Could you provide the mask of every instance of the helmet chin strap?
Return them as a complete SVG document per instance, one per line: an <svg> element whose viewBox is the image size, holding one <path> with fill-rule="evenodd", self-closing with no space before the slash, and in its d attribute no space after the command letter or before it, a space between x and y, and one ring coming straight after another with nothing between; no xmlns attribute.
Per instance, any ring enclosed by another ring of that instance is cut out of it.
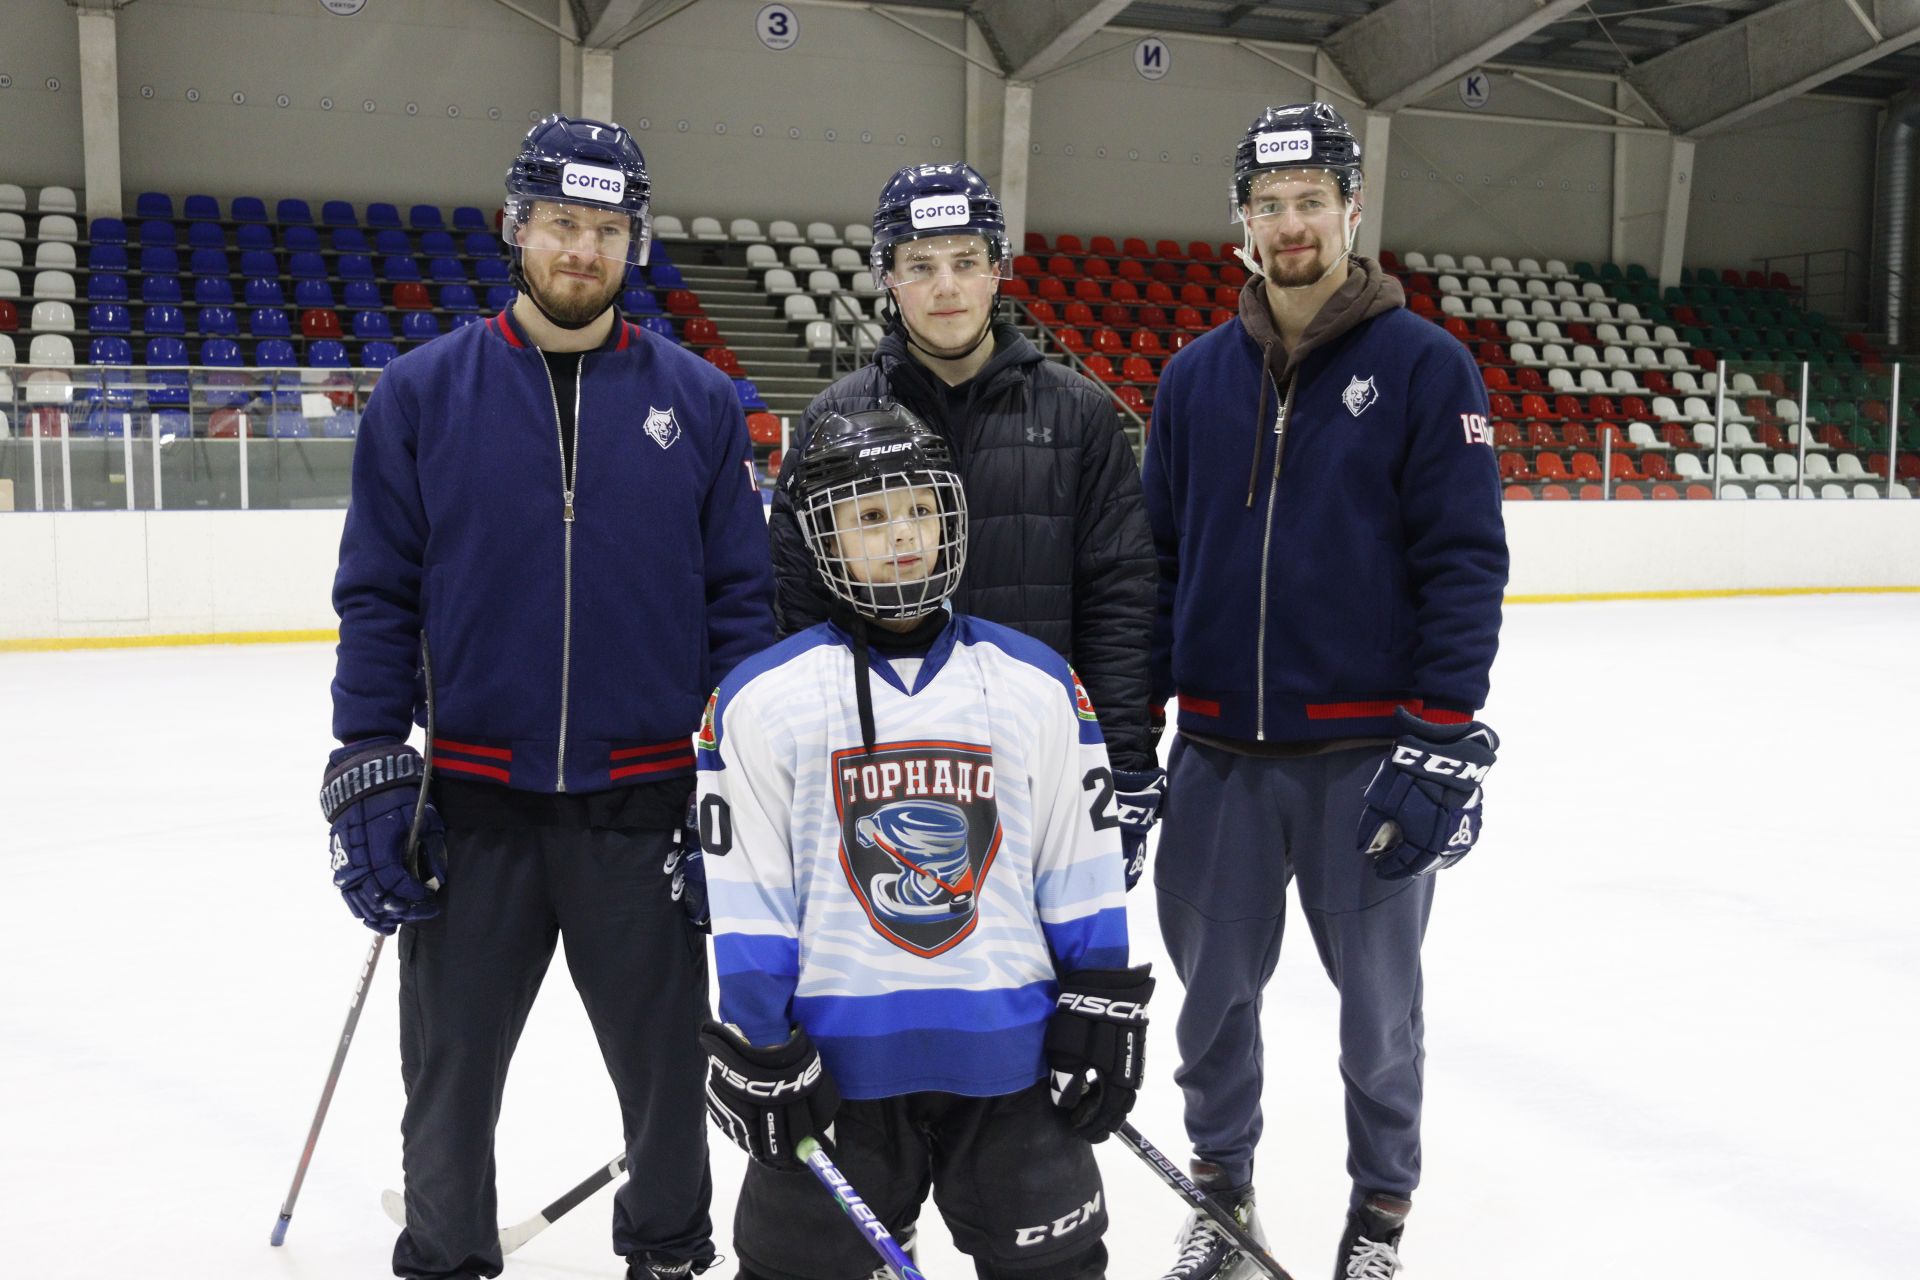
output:
<svg viewBox="0 0 1920 1280"><path fill-rule="evenodd" d="M931 359L946 360L962 360L973 354L990 334L997 316L1001 293L997 284L994 296L990 302L986 317L980 329L972 341L961 352L948 354L933 351L922 343L905 320L903 311L890 289L889 300L892 311L891 325L898 328L906 344Z"/></svg>
<svg viewBox="0 0 1920 1280"><path fill-rule="evenodd" d="M549 323L560 329L571 332L582 330L597 322L613 305L610 300L608 307L585 320L576 322L564 320L556 316L542 304L536 292L531 288L522 268L521 250L515 249L512 254L509 282L521 295L526 297Z"/></svg>
<svg viewBox="0 0 1920 1280"><path fill-rule="evenodd" d="M1262 279L1268 287L1287 291L1310 290L1317 287L1339 266L1353 256L1353 246L1357 238L1358 227L1363 219L1363 209L1362 217L1350 220L1343 250L1323 271L1316 279L1306 284L1294 285L1281 285L1267 277L1259 261L1253 254L1253 240L1250 221L1243 221L1243 246L1235 248L1234 253L1251 275Z"/></svg>

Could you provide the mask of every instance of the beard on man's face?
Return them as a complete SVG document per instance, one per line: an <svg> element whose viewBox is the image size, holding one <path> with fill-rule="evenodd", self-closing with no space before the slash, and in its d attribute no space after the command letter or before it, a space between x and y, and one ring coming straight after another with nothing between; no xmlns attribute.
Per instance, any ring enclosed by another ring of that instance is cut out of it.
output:
<svg viewBox="0 0 1920 1280"><path fill-rule="evenodd" d="M523 273L535 300L546 313L564 324L583 324L596 318L611 306L620 291L624 276L624 267L609 260L594 259L585 269L601 275L604 280L592 282L561 274L556 260L538 265L528 262Z"/></svg>

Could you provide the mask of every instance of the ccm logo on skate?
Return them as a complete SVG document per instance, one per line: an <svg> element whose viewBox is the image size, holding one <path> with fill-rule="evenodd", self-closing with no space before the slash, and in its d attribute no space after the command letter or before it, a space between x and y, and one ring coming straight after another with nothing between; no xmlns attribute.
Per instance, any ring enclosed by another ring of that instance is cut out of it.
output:
<svg viewBox="0 0 1920 1280"><path fill-rule="evenodd" d="M1492 765L1478 765L1465 761L1432 753L1425 753L1415 748L1399 746L1394 750L1393 763L1403 766L1420 765L1426 772L1441 776L1458 777L1466 781L1485 782Z"/></svg>
<svg viewBox="0 0 1920 1280"><path fill-rule="evenodd" d="M1103 1193L1097 1192L1094 1198L1084 1205L1049 1223L1036 1226L1017 1228L1015 1241L1016 1245L1023 1248L1037 1246L1049 1240L1067 1235L1095 1219L1101 1213Z"/></svg>
<svg viewBox="0 0 1920 1280"><path fill-rule="evenodd" d="M777 1099L785 1095L802 1093L817 1083L821 1075L822 1064L816 1057L797 1080L773 1082L752 1080L734 1071L718 1059L710 1059L711 1073L723 1080L728 1086L755 1098L766 1099Z"/></svg>
<svg viewBox="0 0 1920 1280"><path fill-rule="evenodd" d="M936 195L916 198L910 202L909 208L911 225L917 229L924 228L963 225L969 220L969 204L965 197Z"/></svg>
<svg viewBox="0 0 1920 1280"><path fill-rule="evenodd" d="M1313 152L1313 139L1310 131L1300 130L1274 133L1263 133L1256 135L1255 164L1270 164L1309 159Z"/></svg>
<svg viewBox="0 0 1920 1280"><path fill-rule="evenodd" d="M625 179L623 172L617 169L575 163L566 165L563 170L561 185L564 194L583 197L607 203L618 203L624 197Z"/></svg>
<svg viewBox="0 0 1920 1280"><path fill-rule="evenodd" d="M1058 997L1057 1005L1087 1016L1122 1022L1147 1022L1146 1007L1140 1002L1122 1000L1112 1000L1107 997L1068 992L1064 992Z"/></svg>

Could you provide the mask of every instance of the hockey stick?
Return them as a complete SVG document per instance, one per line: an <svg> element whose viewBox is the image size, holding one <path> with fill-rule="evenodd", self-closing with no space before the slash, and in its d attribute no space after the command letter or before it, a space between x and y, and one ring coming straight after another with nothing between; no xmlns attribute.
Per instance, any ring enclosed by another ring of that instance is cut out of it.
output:
<svg viewBox="0 0 1920 1280"><path fill-rule="evenodd" d="M536 1214L519 1223L499 1229L499 1242L503 1256L512 1253L626 1171L628 1156L624 1152ZM382 1192L381 1203L386 1215L398 1226L407 1226L404 1198L400 1192L389 1189Z"/></svg>
<svg viewBox="0 0 1920 1280"><path fill-rule="evenodd" d="M1291 1276L1231 1214L1189 1178L1129 1122L1123 1122L1117 1131L1118 1136L1146 1163L1164 1183L1190 1202L1195 1211L1203 1215L1232 1240L1241 1253L1274 1280L1292 1280Z"/></svg>
<svg viewBox="0 0 1920 1280"><path fill-rule="evenodd" d="M378 933L363 961L341 1035L287 1195L270 1236L270 1246L282 1247L287 1230L343 1067L386 936ZM418 844L433 768L434 702L430 653L424 633L420 636L427 723L421 787L402 856L408 873L418 879ZM439 883L435 878L426 887L437 890Z"/></svg>
<svg viewBox="0 0 1920 1280"><path fill-rule="evenodd" d="M816 1139L809 1137L801 1140L794 1150L859 1229L894 1280L925 1280L924 1275L829 1157Z"/></svg>

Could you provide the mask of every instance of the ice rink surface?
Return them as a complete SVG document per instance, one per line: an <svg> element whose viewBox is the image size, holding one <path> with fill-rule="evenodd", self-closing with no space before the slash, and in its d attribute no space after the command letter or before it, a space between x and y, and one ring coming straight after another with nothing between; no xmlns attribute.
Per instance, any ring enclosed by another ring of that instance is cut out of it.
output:
<svg viewBox="0 0 1920 1280"><path fill-rule="evenodd" d="M1409 1280L1617 1280L1621 1277L1911 1277L1920 1273L1919 1114L1911 1100L1919 1039L1920 801L1920 594L1535 606L1510 609L1486 718L1504 737L1481 848L1442 877L1427 949L1426 1177L1404 1240ZM368 941L331 890L316 790L328 741L331 645L0 654L0 875L6 902L0 1060L0 1177L10 1238L0 1275L27 1278L370 1278L388 1275L392 1235L378 1197L399 1182L396 977L386 956L284 1249L267 1245ZM1257 1185L1274 1252L1300 1278L1329 1276L1347 1193L1332 993L1303 929L1294 928L1264 1010L1269 1067ZM559 955L517 1055L499 1133L500 1212L510 1222L532 1213L618 1152L617 1109ZM1100 1151L1108 1183L1114 1280L1152 1280L1168 1265L1182 1206L1123 1149ZM1184 1160L1170 1025L1180 990L1163 960L1149 891L1132 898L1136 951L1164 974L1138 1125ZM607 1191L510 1258L506 1276L545 1280L622 1275L609 1247ZM716 1231L724 1253L743 1156L716 1147ZM923 1234L922 1266L932 1280L972 1274L937 1224Z"/></svg>

